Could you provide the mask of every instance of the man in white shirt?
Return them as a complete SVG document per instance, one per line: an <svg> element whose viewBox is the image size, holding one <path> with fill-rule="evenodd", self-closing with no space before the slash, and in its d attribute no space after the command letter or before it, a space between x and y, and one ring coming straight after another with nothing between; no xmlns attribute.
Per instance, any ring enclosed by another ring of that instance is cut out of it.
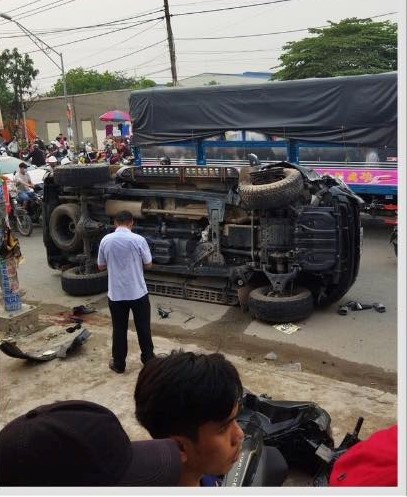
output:
<svg viewBox="0 0 407 497"><path fill-rule="evenodd" d="M116 231L103 237L100 243L97 263L100 271L107 269L108 273L108 302L112 320L113 331L112 344L112 358L109 364L110 369L117 373L124 373L126 366L126 360L128 347L127 342L127 336L129 313L131 308L141 351L141 360L143 364L154 357L154 348L151 336L150 321L150 305L147 288L144 278L143 271L152 267L152 256L146 240L141 236L131 232L134 223L132 214L127 211L121 211L115 217Z"/></svg>
<svg viewBox="0 0 407 497"><path fill-rule="evenodd" d="M29 202L33 195L33 184L27 170L28 165L22 162L19 165L19 172L15 173L14 177L14 181L18 193L17 198L18 202L22 204L23 208L27 209Z"/></svg>

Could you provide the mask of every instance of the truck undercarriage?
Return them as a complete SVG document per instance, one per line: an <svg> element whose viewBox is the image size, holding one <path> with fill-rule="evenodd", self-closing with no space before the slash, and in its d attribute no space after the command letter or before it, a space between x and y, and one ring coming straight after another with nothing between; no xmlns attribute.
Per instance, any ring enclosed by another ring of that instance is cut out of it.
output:
<svg viewBox="0 0 407 497"><path fill-rule="evenodd" d="M147 239L153 258L153 268L145 274L149 291L156 294L229 305L246 304L254 318L272 322L291 321L306 318L316 306L327 305L341 298L352 285L358 274L361 242L360 231L360 199L340 180L327 176L321 177L312 170L284 162L267 166L243 167L215 167L152 165L139 167L125 166L114 172L105 164L60 166L44 180L44 240L49 266L62 269L62 287L68 294L81 295L100 293L107 290L107 273L97 271L96 260L99 242L104 235L114 230L113 217L121 210L129 210L136 220L136 231Z"/></svg>

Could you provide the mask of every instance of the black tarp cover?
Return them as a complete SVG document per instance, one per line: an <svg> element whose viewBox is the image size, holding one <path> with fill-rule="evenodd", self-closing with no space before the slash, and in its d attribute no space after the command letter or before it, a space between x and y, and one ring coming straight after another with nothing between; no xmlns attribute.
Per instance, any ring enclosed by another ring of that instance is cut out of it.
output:
<svg viewBox="0 0 407 497"><path fill-rule="evenodd" d="M274 135L289 139L330 143L345 143L350 145L397 146L397 72L382 73L384 74L298 80L247 85L162 88L134 91L129 97L130 111L133 122L133 139L136 146L157 145L210 137L229 130L245 130L261 132L269 136Z"/></svg>

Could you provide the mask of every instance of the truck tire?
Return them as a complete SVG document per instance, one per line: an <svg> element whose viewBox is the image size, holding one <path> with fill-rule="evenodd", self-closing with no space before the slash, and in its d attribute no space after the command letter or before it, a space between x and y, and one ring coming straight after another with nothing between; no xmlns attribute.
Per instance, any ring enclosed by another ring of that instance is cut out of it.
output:
<svg viewBox="0 0 407 497"><path fill-rule="evenodd" d="M293 295L289 296L285 295L268 295L270 288L269 286L255 288L249 295L248 306L250 314L255 318L263 321L281 323L301 320L310 316L313 310L313 297L311 291L305 288L301 287L296 288Z"/></svg>
<svg viewBox="0 0 407 497"><path fill-rule="evenodd" d="M49 232L52 240L59 249L66 252L74 252L80 250L82 247L83 243L82 234L76 229L80 218L80 206L76 204L71 203L69 204L63 204L59 205L52 211L49 222Z"/></svg>
<svg viewBox="0 0 407 497"><path fill-rule="evenodd" d="M241 169L239 180L239 192L242 202L250 209L273 208L285 207L298 198L303 189L303 180L300 172L296 169L284 168L282 172L283 178L274 182L257 185L253 185L250 180L250 168L246 167Z"/></svg>
<svg viewBox="0 0 407 497"><path fill-rule="evenodd" d="M105 183L109 181L110 177L109 165L105 163L99 164L89 164L87 165L71 164L57 166L54 171L54 183L61 186L92 186L97 183Z"/></svg>
<svg viewBox="0 0 407 497"><path fill-rule="evenodd" d="M63 271L61 275L61 282L62 288L67 294L75 296L95 295L107 291L108 285L108 280L107 271L104 271L86 274L82 272L82 268L78 266Z"/></svg>

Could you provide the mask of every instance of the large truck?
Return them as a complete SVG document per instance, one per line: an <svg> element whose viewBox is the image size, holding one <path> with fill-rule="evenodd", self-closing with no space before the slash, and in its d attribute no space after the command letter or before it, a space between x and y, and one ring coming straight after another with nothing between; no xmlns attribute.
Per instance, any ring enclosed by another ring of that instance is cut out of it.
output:
<svg viewBox="0 0 407 497"><path fill-rule="evenodd" d="M147 286L151 293L207 302L247 306L253 317L270 322L287 322L307 318L316 306L329 305L344 296L357 278L361 249L360 209L363 202L341 179L330 175L321 175L309 168L284 160L239 165L231 163L201 165L157 160L145 165L114 168L101 164L59 166L45 178L44 197L44 240L49 266L62 269L62 288L71 295L84 295L102 292L107 289L107 274L96 270L96 259L100 238L114 229L113 218L120 210L130 210L137 221L135 230L147 239L153 258L153 268L146 273ZM134 144L138 152L147 146L189 143L193 135L198 153L204 139L232 130L241 129L243 120L249 131L276 134L276 128L265 129L275 117L268 107L267 89L272 84L256 87L257 97L253 100L253 89L244 87L239 94L235 87L193 89L157 89L134 92L130 98ZM383 76L374 77L338 78L308 82L291 82L288 94L282 93L275 99L283 117L283 109L288 108L289 118L282 121L280 130L288 131L288 124L292 122L292 139L321 136L329 142L356 137L366 143L383 141L395 131L393 117L389 112L377 116L381 126L363 110L366 105L352 106L353 98L358 101L360 91L374 100L380 96ZM312 105L310 99L326 98L341 95L342 106L336 118L330 119L338 102L326 113ZM339 126L338 120L344 113L343 106L346 101L354 111L345 112L351 126ZM307 111L312 108L318 113L312 118ZM305 113L306 119L302 121L297 117Z"/></svg>
<svg viewBox="0 0 407 497"><path fill-rule="evenodd" d="M166 93L155 90L133 93L130 102L134 114L133 127L137 165L148 164L162 155L169 155L174 164L193 162L198 165L247 164L247 155L254 152L261 161L270 162L284 160L314 169L322 175L329 174L339 178L364 200L364 211L370 214L394 217L397 211L398 188L397 133L397 72L375 75L299 80L255 85L217 86L194 88L178 88Z"/></svg>

